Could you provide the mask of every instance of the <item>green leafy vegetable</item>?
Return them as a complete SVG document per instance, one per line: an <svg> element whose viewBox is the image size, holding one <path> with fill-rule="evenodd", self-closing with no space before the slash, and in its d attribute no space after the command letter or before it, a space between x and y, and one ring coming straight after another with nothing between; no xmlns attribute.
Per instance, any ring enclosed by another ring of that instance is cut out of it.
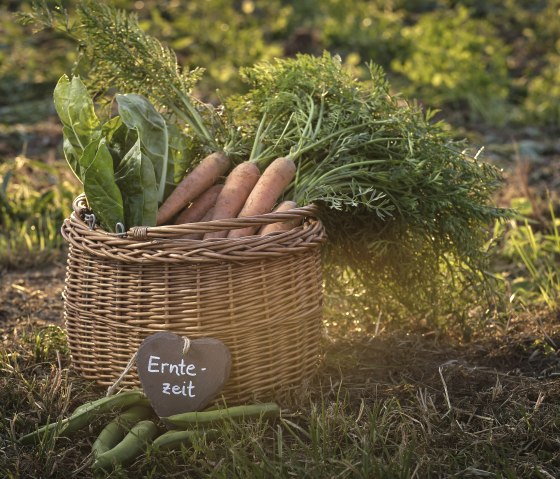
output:
<svg viewBox="0 0 560 479"><path fill-rule="evenodd" d="M124 95L116 95L116 99L120 116L122 121L129 129L137 130L142 152L152 163L156 181L159 201L163 201L168 167L168 133L166 123L164 119L147 99L140 95L134 94L128 94Z"/></svg>
<svg viewBox="0 0 560 479"><path fill-rule="evenodd" d="M106 144L106 140L103 138L95 142L89 143L80 159L80 167L83 177L84 190L88 203L103 227L108 231L116 232L116 223L124 223L124 212L122 195L117 185L113 168L113 160L110 152Z"/></svg>
<svg viewBox="0 0 560 479"><path fill-rule="evenodd" d="M119 165L121 160L126 154L135 144L138 140L138 136L136 130L130 130L127 126L123 124L120 116L115 116L104 124L102 128L102 136L106 138L109 149L113 158L115 171Z"/></svg>
<svg viewBox="0 0 560 479"><path fill-rule="evenodd" d="M191 157L197 154L195 151L196 147L193 142L191 137L183 133L177 125L173 124L168 124L169 140L169 151L168 160L170 164L167 173L167 182L170 184L176 184L181 180L191 164Z"/></svg>
<svg viewBox="0 0 560 479"><path fill-rule="evenodd" d="M116 182L123 196L124 215L126 228L139 225L152 226L156 224L156 216L158 204L157 195L156 178L152 164L149 158L142 153L141 142L139 138L133 146L120 161L119 166L115 173Z"/></svg>
<svg viewBox="0 0 560 479"><path fill-rule="evenodd" d="M80 169L79 160L87 145L96 140L100 137L100 123L94 111L94 105L85 86L79 77L73 77L71 81L67 76L62 76L55 87L54 94L54 104L58 115L63 124L64 143L63 148L67 161L78 178L83 182L83 173Z"/></svg>
<svg viewBox="0 0 560 479"><path fill-rule="evenodd" d="M102 124L95 113L94 104L85 86L77 76L70 80L65 76L60 79L55 90L55 105L63 126L65 151L69 164L83 184L88 203L104 229L115 232L117 223L121 223L127 228L140 225L155 226L158 203L158 180L160 197L163 197L166 184L169 149L167 127L164 119L146 99L138 95L119 95L117 99L120 114ZM173 171L169 180L173 182Z"/></svg>
<svg viewBox="0 0 560 479"><path fill-rule="evenodd" d="M116 121L101 133L106 136L123 195L137 198L138 191L128 185L128 178L145 183L147 198L142 205L142 218L136 216L134 221L146 221L151 200L150 178L141 158L148 157L153 163L159 199L165 196L181 165L194 166L204 152L221 150L239 159L248 157L263 167L277 157L290 156L298 166L295 178L286 193L300 204L317 203L328 232L327 276L346 290L348 278L354 278L361 295L400 304L412 310L430 311L443 275L453 275L459 289L485 284L486 226L509 213L491 205L492 196L500 182L500 171L465 152L465 145L452 138L445 124L433 122L432 114L392 94L382 69L370 65L370 81L359 81L343 68L340 59L326 53L321 57L306 55L263 63L241 70L250 87L248 93L227 99L223 109L218 110L191 97L191 89L201 72L184 72L178 67L174 53L141 30L136 17L91 0L82 0L77 9L78 22L64 31L81 44L88 67L88 84L97 96L111 87L139 94L119 98L122 125ZM166 126L146 104L153 101L169 125L166 141L162 132ZM79 141L72 141L68 156L79 154ZM141 150L131 144L131 129L137 132ZM187 141L176 136L177 130L187 134ZM51 16L43 23L52 27ZM154 146L148 137L158 138ZM127 165L119 166L125 156Z"/></svg>

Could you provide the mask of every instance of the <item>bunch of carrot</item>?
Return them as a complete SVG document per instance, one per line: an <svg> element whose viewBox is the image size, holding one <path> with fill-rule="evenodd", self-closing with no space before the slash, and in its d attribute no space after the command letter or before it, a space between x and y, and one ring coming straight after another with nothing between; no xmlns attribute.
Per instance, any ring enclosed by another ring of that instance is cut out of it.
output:
<svg viewBox="0 0 560 479"><path fill-rule="evenodd" d="M262 173L256 163L250 160L240 163L231 169L231 161L227 155L221 152L215 152L206 157L179 183L171 194L159 208L157 216L157 225L191 223L201 221L209 221L256 216L273 211L282 212L295 207L296 203L292 201L283 201L277 204L282 193L292 181L296 173L296 165L290 157L280 157L271 162ZM209 232L204 235L198 234L189 235L190 239L237 238L257 234L265 235L272 232L289 230L296 225L291 221L268 224L262 227L252 226L231 230L225 230ZM224 184L216 184L228 172Z"/></svg>

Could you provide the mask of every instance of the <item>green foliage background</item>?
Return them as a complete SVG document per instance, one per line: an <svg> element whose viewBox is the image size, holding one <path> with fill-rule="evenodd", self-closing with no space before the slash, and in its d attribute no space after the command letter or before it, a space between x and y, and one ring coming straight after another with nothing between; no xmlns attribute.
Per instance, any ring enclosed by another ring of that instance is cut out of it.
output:
<svg viewBox="0 0 560 479"><path fill-rule="evenodd" d="M107 3L138 13L144 28L168 44L178 52L182 64L191 68L201 66L207 70L199 95L218 102L220 96L243 89L237 73L238 68L258 61L299 52L320 54L323 49L340 54L347 64L356 68L356 75L366 74L360 65L370 60L383 66L396 88L432 107L464 111L462 121L486 121L490 123L529 122L558 126L560 47L560 0L517 1L393 0L305 0L301 1L273 0L208 0L201 2L178 0L154 1L107 0ZM34 92L49 92L49 86L76 61L76 54L60 34L43 33L33 36L29 28L24 28L15 23L11 13L30 9L30 0L11 0L0 7L0 104L9 103L30 95L26 87L31 84ZM77 0L65 0L63 5L71 9Z"/></svg>

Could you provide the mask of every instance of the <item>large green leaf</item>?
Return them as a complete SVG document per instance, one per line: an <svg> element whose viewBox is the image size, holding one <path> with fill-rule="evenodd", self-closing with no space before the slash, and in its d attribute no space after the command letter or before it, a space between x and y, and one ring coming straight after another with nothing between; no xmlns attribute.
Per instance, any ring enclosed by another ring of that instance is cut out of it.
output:
<svg viewBox="0 0 560 479"><path fill-rule="evenodd" d="M79 160L79 168L84 176L86 172L93 163L97 154L101 142L101 138L88 144L83 151L82 155L80 155Z"/></svg>
<svg viewBox="0 0 560 479"><path fill-rule="evenodd" d="M79 180L83 182L83 178L80 169L79 165L79 161L80 157L83 152L81 148L77 143L75 139L76 138L71 128L63 125L63 151L66 159L69 165L76 176Z"/></svg>
<svg viewBox="0 0 560 479"><path fill-rule="evenodd" d="M103 132L103 137L106 138L109 149L113 158L114 169L117 170L122 159L138 140L138 134L136 130L132 130L122 123L120 116L116 116L104 124L102 128Z"/></svg>
<svg viewBox="0 0 560 479"><path fill-rule="evenodd" d="M84 178L79 165L79 159L88 144L98 139L101 134L100 123L95 113L93 102L89 95L85 86L79 77L73 77L71 81L64 75L59 80L54 91L54 106L63 125L64 142L63 147L66 159L77 177L83 182Z"/></svg>
<svg viewBox="0 0 560 479"><path fill-rule="evenodd" d="M101 128L102 134L108 141L111 141L116 133L122 125L121 117L117 115L112 118L104 123Z"/></svg>
<svg viewBox="0 0 560 479"><path fill-rule="evenodd" d="M108 231L116 231L116 223L124 223L124 217L123 198L115 180L113 165L113 160L104 138L101 139L91 143L86 147L80 159L80 166L83 176L84 189L88 203L99 221L102 227Z"/></svg>
<svg viewBox="0 0 560 479"><path fill-rule="evenodd" d="M148 100L143 96L135 94L127 94L125 95L116 95L120 116L123 122L128 128L136 130L140 139L142 152L152 162L158 187L158 200L163 201L168 165L168 133L166 123L164 119Z"/></svg>
<svg viewBox="0 0 560 479"><path fill-rule="evenodd" d="M133 226L155 226L158 206L156 177L152 163L142 152L140 139L139 138L132 147L121 160L118 168L115 173L116 182L122 194L123 200L125 224L127 229Z"/></svg>

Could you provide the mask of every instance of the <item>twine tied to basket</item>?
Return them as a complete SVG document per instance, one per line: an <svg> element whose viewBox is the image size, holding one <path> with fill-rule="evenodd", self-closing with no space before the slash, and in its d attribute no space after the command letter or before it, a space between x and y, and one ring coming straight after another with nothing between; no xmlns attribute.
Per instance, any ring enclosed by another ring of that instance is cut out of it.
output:
<svg viewBox="0 0 560 479"><path fill-rule="evenodd" d="M110 396L114 394L114 392L120 383L132 368L137 359L138 351L135 351L121 374L112 385L108 387L107 391L106 396ZM184 342L182 352L183 355L186 355L190 349L191 343L190 339L185 336L183 338Z"/></svg>
<svg viewBox="0 0 560 479"><path fill-rule="evenodd" d="M187 354L190 348L191 344L191 342L189 338L185 336L184 338L183 336L184 341L183 350L182 349L182 354L185 355Z"/></svg>
<svg viewBox="0 0 560 479"><path fill-rule="evenodd" d="M131 228L130 227L129 234L134 240L143 241L147 240L148 238L148 227L146 226L135 226Z"/></svg>

